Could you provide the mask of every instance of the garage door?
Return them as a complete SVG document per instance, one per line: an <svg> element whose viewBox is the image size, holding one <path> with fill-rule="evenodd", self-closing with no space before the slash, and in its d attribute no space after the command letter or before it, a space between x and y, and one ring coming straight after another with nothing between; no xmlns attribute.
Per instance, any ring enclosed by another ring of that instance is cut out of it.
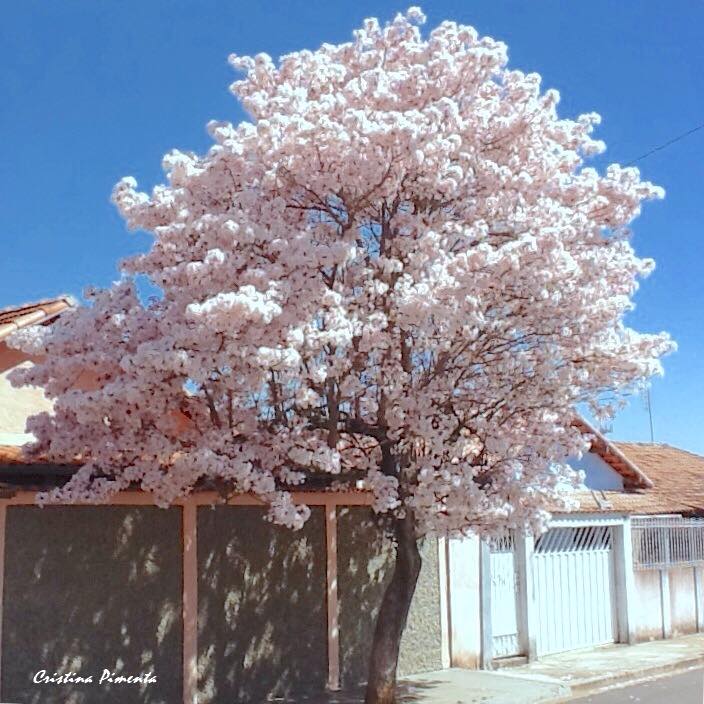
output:
<svg viewBox="0 0 704 704"><path fill-rule="evenodd" d="M537 540L533 557L533 585L538 614L538 629L537 646L538 656L613 642L617 633L615 597L612 528L607 526L586 526L551 529Z"/></svg>

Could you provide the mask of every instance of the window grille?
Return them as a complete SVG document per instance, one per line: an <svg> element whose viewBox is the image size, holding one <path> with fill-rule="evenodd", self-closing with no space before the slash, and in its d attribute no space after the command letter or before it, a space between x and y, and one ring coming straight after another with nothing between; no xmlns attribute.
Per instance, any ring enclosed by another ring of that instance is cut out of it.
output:
<svg viewBox="0 0 704 704"><path fill-rule="evenodd" d="M490 552L494 553L514 552L514 536L511 531L500 536L489 539Z"/></svg>
<svg viewBox="0 0 704 704"><path fill-rule="evenodd" d="M609 526L593 526L554 528L549 530L536 540L535 549L536 553L560 553L599 550L609 550L612 545L612 532Z"/></svg>
<svg viewBox="0 0 704 704"><path fill-rule="evenodd" d="M632 524L633 561L635 569L646 570L666 569L678 566L693 566L704 562L704 519L687 519L677 516L675 517L664 517L633 519Z"/></svg>

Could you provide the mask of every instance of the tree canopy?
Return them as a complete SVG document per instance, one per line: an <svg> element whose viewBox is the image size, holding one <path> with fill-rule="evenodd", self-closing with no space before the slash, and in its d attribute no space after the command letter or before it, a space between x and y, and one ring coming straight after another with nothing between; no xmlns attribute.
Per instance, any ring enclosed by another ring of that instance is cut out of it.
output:
<svg viewBox="0 0 704 704"><path fill-rule="evenodd" d="M112 196L129 227L153 233L151 249L122 263L122 278L52 326L16 334L14 343L46 358L34 367L14 372L14 382L43 385L56 406L30 421L38 440L31 450L59 462L79 457L83 466L65 486L44 496L44 500L101 501L135 483L167 504L203 483L255 494L268 504L272 521L299 528L310 510L292 500L291 490L308 483L333 489L359 485L374 493L374 510L398 516L411 509L419 534L540 525L574 475L562 460L584 448L583 435L571 425L576 404L623 396L660 369L659 357L673 346L666 334L638 334L623 323L639 280L654 264L635 255L627 228L646 199L662 197L662 189L640 179L638 169L611 165L601 174L586 162L605 148L592 134L599 115L560 118L556 90L542 90L540 76L507 68L507 46L457 23L444 22L424 36L422 11L412 8L383 27L370 18L349 42L288 54L275 63L267 54L229 59L242 76L231 87L250 117L242 123L210 122L213 145L205 155L173 151L164 158L165 182L146 195L130 177L117 184ZM139 297L134 278L145 276L162 294L146 302ZM94 383L75 385L88 372Z"/></svg>

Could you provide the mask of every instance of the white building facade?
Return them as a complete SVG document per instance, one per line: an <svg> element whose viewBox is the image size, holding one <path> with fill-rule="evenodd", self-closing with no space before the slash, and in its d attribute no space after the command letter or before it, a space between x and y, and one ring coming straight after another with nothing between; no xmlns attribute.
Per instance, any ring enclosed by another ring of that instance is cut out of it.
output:
<svg viewBox="0 0 704 704"><path fill-rule="evenodd" d="M515 661L531 661L551 654L612 643L631 643L704 631L704 522L698 496L687 496L681 487L675 499L667 477L677 470L667 463L684 460L699 480L695 485L704 486L704 459L667 446L647 445L637 447L642 455L647 449L649 460L661 465L654 480L618 447L595 432L594 449L573 465L585 472L584 487L578 493L581 509L569 514L555 514L549 531L540 537L516 534L488 543L475 538L443 541L448 592L448 666L492 668Z"/></svg>

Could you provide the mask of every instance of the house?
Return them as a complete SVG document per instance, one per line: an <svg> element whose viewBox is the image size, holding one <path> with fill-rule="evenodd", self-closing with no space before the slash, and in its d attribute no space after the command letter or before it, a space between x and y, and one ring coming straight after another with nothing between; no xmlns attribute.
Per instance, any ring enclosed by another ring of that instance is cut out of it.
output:
<svg viewBox="0 0 704 704"><path fill-rule="evenodd" d="M5 377L10 367L33 362L4 345L2 338L25 324L51 324L58 314L70 314L71 302L62 299L0 312L0 604L0 701L160 703L259 702L351 686L364 679L376 610L386 582L392 545L378 539L367 493L303 489L297 496L312 506L311 518L298 533L264 522L262 505L247 495L226 501L205 489L162 510L140 491L125 491L106 506L35 506L35 492L63 483L75 468L24 459L18 446L26 440L23 418L49 406L40 389L10 389ZM401 648L400 674L454 667L485 668L607 642L630 642L704 629L702 573L704 562L704 472L704 458L663 445L612 442L585 423L581 427L592 439L591 451L573 463L586 473L578 511L554 515L550 530L542 536L510 535L487 544L476 538L424 540L424 564ZM157 679L126 686L117 677L151 675Z"/></svg>
<svg viewBox="0 0 704 704"><path fill-rule="evenodd" d="M549 531L538 538L516 536L482 547L454 546L454 551L477 550L483 582L480 591L481 625L481 666L491 667L515 657L531 659L563 651L616 642L631 643L704 630L704 457L663 444L612 442L582 421L578 421L592 438L591 451L571 464L585 472L584 487L575 493L580 508L569 513L554 513Z"/></svg>

